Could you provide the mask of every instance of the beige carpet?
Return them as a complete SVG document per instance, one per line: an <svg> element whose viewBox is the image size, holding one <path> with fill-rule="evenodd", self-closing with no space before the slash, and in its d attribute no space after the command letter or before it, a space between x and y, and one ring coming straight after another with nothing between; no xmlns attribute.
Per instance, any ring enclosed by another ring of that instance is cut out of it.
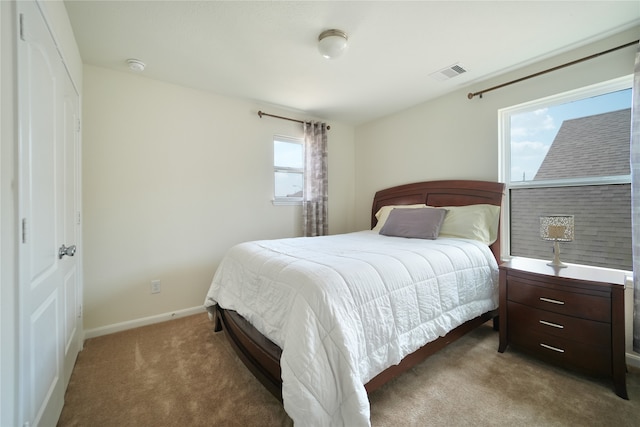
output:
<svg viewBox="0 0 640 427"><path fill-rule="evenodd" d="M68 388L59 426L288 426L292 424L280 404L257 382L231 350L223 335L214 333L206 313L88 340L79 356ZM588 378L544 364L511 349L502 354L497 352L498 336L487 323L371 395L371 421L374 426L640 426L640 373L626 375L630 401L617 397L608 381Z"/></svg>

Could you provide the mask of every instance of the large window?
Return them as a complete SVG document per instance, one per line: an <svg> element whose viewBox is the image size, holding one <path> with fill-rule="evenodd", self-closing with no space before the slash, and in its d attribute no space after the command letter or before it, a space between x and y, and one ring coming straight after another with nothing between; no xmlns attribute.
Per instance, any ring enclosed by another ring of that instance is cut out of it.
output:
<svg viewBox="0 0 640 427"><path fill-rule="evenodd" d="M508 248L509 255L551 260L553 244L540 238L540 217L550 215L574 215L574 241L560 244L561 258L566 262L628 270L632 270L631 223L630 130L631 117L632 80L630 76L624 78L508 108L499 111L501 146L501 166L500 179L507 184L507 203L505 215L503 248Z"/></svg>
<svg viewBox="0 0 640 427"><path fill-rule="evenodd" d="M301 203L303 195L304 183L304 148L303 139L281 136L274 136L274 203L281 204L291 204Z"/></svg>

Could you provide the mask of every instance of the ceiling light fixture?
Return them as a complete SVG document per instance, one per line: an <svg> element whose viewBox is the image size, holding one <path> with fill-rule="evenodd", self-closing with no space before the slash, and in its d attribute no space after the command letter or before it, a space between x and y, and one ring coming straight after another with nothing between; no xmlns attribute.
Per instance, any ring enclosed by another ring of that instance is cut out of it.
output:
<svg viewBox="0 0 640 427"><path fill-rule="evenodd" d="M129 69L135 72L143 72L146 66L145 63L139 60L135 59L129 59L126 61L129 67Z"/></svg>
<svg viewBox="0 0 640 427"><path fill-rule="evenodd" d="M318 49L323 56L328 59L332 59L340 56L347 47L348 38L346 33L340 30L334 29L329 29L321 33L318 38Z"/></svg>

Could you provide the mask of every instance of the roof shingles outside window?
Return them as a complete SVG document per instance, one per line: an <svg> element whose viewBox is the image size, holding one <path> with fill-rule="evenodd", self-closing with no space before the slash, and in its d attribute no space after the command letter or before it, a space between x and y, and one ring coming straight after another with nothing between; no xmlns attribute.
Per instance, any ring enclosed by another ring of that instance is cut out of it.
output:
<svg viewBox="0 0 640 427"><path fill-rule="evenodd" d="M570 178L596 176L630 175L630 136L631 108L564 121L536 175L534 180Z"/></svg>
<svg viewBox="0 0 640 427"><path fill-rule="evenodd" d="M551 243L539 237L539 217L554 214L566 214L575 216L574 242L561 243L562 260L569 262L628 270L632 270L631 227L631 184L596 185L546 188L511 188L511 255L547 259L553 258ZM566 121L565 120L533 181L582 177L626 175L630 174L629 158L630 154L630 108Z"/></svg>

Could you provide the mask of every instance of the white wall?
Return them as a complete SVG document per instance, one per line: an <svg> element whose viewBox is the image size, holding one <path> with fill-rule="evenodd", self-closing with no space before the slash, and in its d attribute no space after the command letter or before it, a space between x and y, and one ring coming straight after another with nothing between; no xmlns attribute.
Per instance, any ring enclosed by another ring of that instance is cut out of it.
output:
<svg viewBox="0 0 640 427"><path fill-rule="evenodd" d="M389 186L417 181L440 179L465 179L498 180L498 109L633 73L635 47L626 48L603 56L487 93L481 98L467 99L467 93L484 89L609 49L639 39L640 27L590 45L465 88L382 119L359 126L356 131L356 227L367 227L370 222L370 203L375 191Z"/></svg>
<svg viewBox="0 0 640 427"><path fill-rule="evenodd" d="M244 100L226 97L148 79L141 75L84 65L83 173L85 284L84 328L89 330L202 305L216 267L226 251L240 241L297 236L301 233L300 206L273 206L273 134L302 136L301 124L256 115L259 109L275 114L305 118L304 114L297 114ZM330 121L329 142L329 220L331 233L353 231L354 183L354 128ZM150 294L150 281L161 279L161 294Z"/></svg>

